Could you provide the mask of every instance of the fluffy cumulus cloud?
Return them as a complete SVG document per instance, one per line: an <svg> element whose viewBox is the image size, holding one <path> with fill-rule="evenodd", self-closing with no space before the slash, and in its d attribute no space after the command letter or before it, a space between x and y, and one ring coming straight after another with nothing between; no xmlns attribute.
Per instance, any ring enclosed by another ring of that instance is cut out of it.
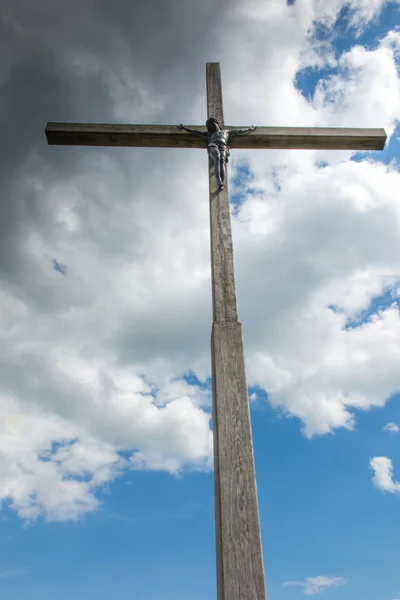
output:
<svg viewBox="0 0 400 600"><path fill-rule="evenodd" d="M400 428L398 424L394 423L388 423L384 426L383 431L387 431L393 433L398 433L400 432Z"/></svg>
<svg viewBox="0 0 400 600"><path fill-rule="evenodd" d="M393 477L393 464L391 459L387 457L381 456L379 457L373 457L370 461L370 467L374 470L373 483L378 489L393 493L400 493L400 482L395 481Z"/></svg>
<svg viewBox="0 0 400 600"><path fill-rule="evenodd" d="M251 381L261 383L270 393L271 402L284 407L303 420L307 434L324 433L337 426L353 427L352 407L364 409L376 405L383 405L392 391L399 387L398 373L400 320L396 302L386 310L382 310L358 327L346 327L346 323L367 308L372 298L391 286L398 278L397 254L399 250L399 211L395 201L395 181L400 183L400 175L395 171L380 164L346 162L324 169L311 169L306 173L292 171L290 179L282 180L282 192L271 193L267 207L265 197L251 196L238 213L241 223L236 226L242 253L237 259L243 270L242 287L254 290L242 312L250 342L248 357L248 373ZM254 313L261 317L261 310L275 318L257 322L253 317ZM263 250L254 241L266 237ZM245 263L252 264L254 268L245 273ZM253 244L248 244L246 240L252 233ZM380 245L371 244L371 240L382 240ZM381 184L385 183L384 200ZM260 298L263 294L263 304L260 308Z"/></svg>
<svg viewBox="0 0 400 600"><path fill-rule="evenodd" d="M332 0L327 8L321 0L316 0L315 5L316 8L321 20L331 25L331 24L335 22L341 10L346 7L350 12L350 17L349 22L351 26L356 27L361 32L367 23L377 17L384 6L387 3L386 0L345 0L344 2L341 0ZM399 0L391 0L394 4L398 4Z"/></svg>
<svg viewBox="0 0 400 600"><path fill-rule="evenodd" d="M297 586L302 587L304 594L309 595L313 595L318 594L324 591L329 588L341 586L346 583L346 579L343 577L333 576L335 577L325 576L318 576L314 577L308 577L303 581L288 581L283 584L283 587L293 586Z"/></svg>
<svg viewBox="0 0 400 600"><path fill-rule="evenodd" d="M336 57L329 42L322 44L313 33L315 22L332 27L344 4L351 7L352 23L360 30L378 14L384 2L305 1L289 6L282 0L267 2L169 2L133 4L126 1L81 3L41 0L35 3L6 1L2 3L0 70L2 160L0 164L0 332L2 352L0 367L0 497L25 518L70 519L97 508L102 488L126 469L207 470L213 465L209 389L199 385L210 377L209 337L211 318L206 156L200 151L47 147L43 133L46 121L80 121L172 123L203 123L205 112L205 62L221 60L227 123L320 126L384 126L391 135L400 116L400 83L395 63L400 43L397 31L388 32L374 49L356 46ZM353 427L357 410L381 406L399 388L400 318L396 297L400 278L400 209L397 196L400 180L396 167L369 159L349 162L349 152L232 152L233 192L243 197L233 219L239 307L244 329L249 382L266 388L272 405L299 419L307 436ZM310 66L322 72L312 96L306 99L293 83L298 73ZM393 304L361 322L373 298L393 289Z"/></svg>
<svg viewBox="0 0 400 600"><path fill-rule="evenodd" d="M45 510L47 518L54 520L75 518L98 507L96 493L124 469L134 468L149 469L167 469L174 474L189 464L192 469L208 469L211 465L212 443L208 413L201 409L202 393L182 382L166 381L162 391L152 389L141 377L132 375L126 370L114 368L75 354L65 346L55 344L43 345L41 355L18 343L5 345L8 358L2 372L3 385L11 390L1 396L0 420L2 427L0 442L0 497L8 499L21 516L31 520ZM18 385L12 381L18 377Z"/></svg>

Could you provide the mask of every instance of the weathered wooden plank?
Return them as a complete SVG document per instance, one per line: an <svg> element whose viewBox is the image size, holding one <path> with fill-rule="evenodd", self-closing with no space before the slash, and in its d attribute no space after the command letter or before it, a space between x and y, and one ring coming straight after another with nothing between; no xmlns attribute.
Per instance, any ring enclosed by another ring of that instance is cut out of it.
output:
<svg viewBox="0 0 400 600"><path fill-rule="evenodd" d="M175 126L165 125L131 125L83 123L48 123L46 129L46 136L49 144L54 145L112 146L129 147L190 148L205 148L206 144L202 139L182 131L177 130ZM231 148L254 149L281 149L370 150L383 150L386 140L386 134L384 129L273 127L257 127L256 131L244 136L238 136L231 139L230 144ZM221 115L222 105L217 102L212 107L212 112L209 116ZM205 126L189 126L193 128L205 131Z"/></svg>
<svg viewBox="0 0 400 600"><path fill-rule="evenodd" d="M210 217L211 257L212 291L213 320L217 322L232 321L237 321L238 317L235 284L233 252L230 211L228 181L225 182L225 189L219 190L214 172L213 164L209 158L208 163L209 171Z"/></svg>
<svg viewBox="0 0 400 600"><path fill-rule="evenodd" d="M192 148L206 148L206 142L199 137L178 130L176 126L160 125L132 125L80 123L48 123L45 130L48 143L52 145L106 146L129 147ZM206 130L205 126L197 128L201 130Z"/></svg>
<svg viewBox="0 0 400 600"><path fill-rule="evenodd" d="M214 475L215 497L215 515L218 600L266 600L265 588L252 443L241 327L237 313L229 197L227 183L225 189L219 191L212 166L209 160L211 251L213 311L214 319L211 344L213 396ZM223 108L219 63L208 63L207 68L207 116L215 116L223 124Z"/></svg>
<svg viewBox="0 0 400 600"><path fill-rule="evenodd" d="M224 114L223 107L222 88L220 68L220 63L206 63L206 80L207 102L207 118L213 117L217 118L222 128L224 125Z"/></svg>
<svg viewBox="0 0 400 600"><path fill-rule="evenodd" d="M225 189L219 191L213 167L212 162L209 158L210 225L213 313L213 321L237 321L237 308L234 273L233 250L229 199L228 182L225 182ZM222 126L224 121L220 71L218 63L207 63L206 77L207 89L207 115L216 117Z"/></svg>
<svg viewBox="0 0 400 600"><path fill-rule="evenodd" d="M241 323L237 322L213 323L212 339L213 422L214 452L215 508L217 551L217 600L266 600L266 594L253 451L249 405L247 391Z"/></svg>
<svg viewBox="0 0 400 600"><path fill-rule="evenodd" d="M384 129L338 128L267 127L257 127L256 131L244 136L233 137L230 143L231 148L254 149L308 149L331 150L383 150L387 137Z"/></svg>

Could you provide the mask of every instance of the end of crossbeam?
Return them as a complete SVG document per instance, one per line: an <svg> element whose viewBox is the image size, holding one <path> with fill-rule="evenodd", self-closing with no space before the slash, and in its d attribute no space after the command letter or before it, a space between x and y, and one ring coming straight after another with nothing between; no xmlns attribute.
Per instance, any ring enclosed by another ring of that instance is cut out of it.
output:
<svg viewBox="0 0 400 600"><path fill-rule="evenodd" d="M46 139L48 144L50 145L52 144L51 135L51 129L49 127L49 123L47 123L45 130Z"/></svg>
<svg viewBox="0 0 400 600"><path fill-rule="evenodd" d="M379 137L378 146L377 150L383 150L385 147L387 139L387 135L385 130L382 128L380 131Z"/></svg>

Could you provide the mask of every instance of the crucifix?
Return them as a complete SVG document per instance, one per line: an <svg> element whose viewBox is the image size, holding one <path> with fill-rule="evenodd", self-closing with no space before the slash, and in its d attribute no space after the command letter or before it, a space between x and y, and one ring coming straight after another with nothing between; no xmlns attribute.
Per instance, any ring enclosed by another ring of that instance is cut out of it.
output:
<svg viewBox="0 0 400 600"><path fill-rule="evenodd" d="M217 591L217 600L266 600L266 595L251 428L241 323L238 319L235 284L229 197L226 173L226 166L230 148L255 149L383 150L387 136L383 129L263 127L225 128L224 122L220 68L219 63L206 63L207 111L207 127L192 127L161 125L141 125L48 123L46 129L47 143L60 145L183 148L209 148L209 190L213 324L211 339L212 389L214 452L214 473Z"/></svg>

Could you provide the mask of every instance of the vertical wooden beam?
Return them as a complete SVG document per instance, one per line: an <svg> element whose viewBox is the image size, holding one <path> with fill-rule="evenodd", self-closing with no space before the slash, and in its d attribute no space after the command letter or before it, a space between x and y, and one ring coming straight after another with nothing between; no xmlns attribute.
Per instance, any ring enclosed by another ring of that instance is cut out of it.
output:
<svg viewBox="0 0 400 600"><path fill-rule="evenodd" d="M218 191L211 164L209 165L211 246L212 268L213 322L211 341L213 400L214 467L217 572L217 600L266 600L262 552L250 417L245 368L242 332L237 313L229 198L227 184L224 190ZM223 126L223 113L220 71L219 63L207 63L207 94L208 116L216 116Z"/></svg>
<svg viewBox="0 0 400 600"><path fill-rule="evenodd" d="M228 181L225 181L225 190L219 190L213 170L213 163L209 158L209 182L210 204L212 288L213 310L213 320L219 322L238 320L235 286L233 254L229 200ZM224 122L220 68L219 63L207 63L206 77L207 83L207 117L216 117L223 128Z"/></svg>

